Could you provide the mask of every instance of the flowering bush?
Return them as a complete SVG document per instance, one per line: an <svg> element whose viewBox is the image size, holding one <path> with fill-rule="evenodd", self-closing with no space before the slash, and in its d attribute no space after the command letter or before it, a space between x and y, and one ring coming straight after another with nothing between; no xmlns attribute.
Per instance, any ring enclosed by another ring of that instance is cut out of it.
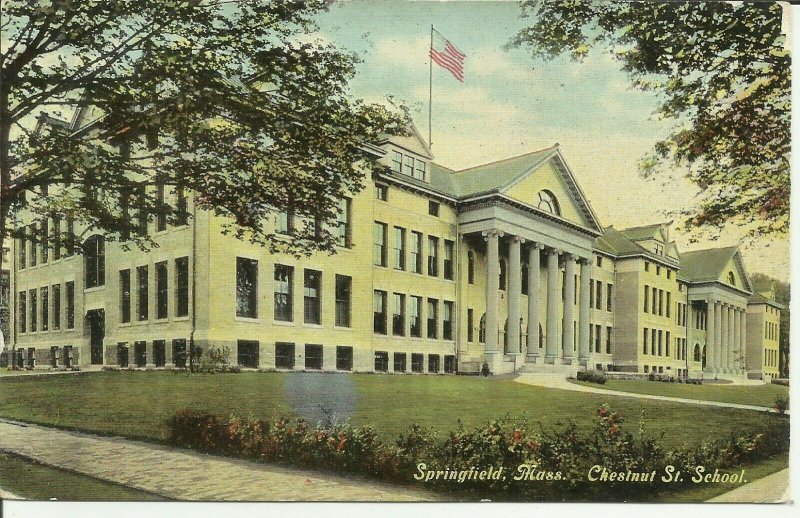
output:
<svg viewBox="0 0 800 518"><path fill-rule="evenodd" d="M208 413L187 409L181 410L168 420L169 439L173 444L206 452L353 474L405 484L417 483L420 463L429 471L455 474L502 468L502 476L492 477L433 478L424 483L424 487L479 498L534 501L603 501L640 500L667 490L676 490L691 483L688 475L682 483L662 482L660 478L669 464L687 475L700 465L718 468L732 468L789 451L789 426L787 420L778 420L768 429L740 434L732 433L729 438L699 445L693 448L668 452L662 446L663 436L653 438L645 434L643 414L637 436L623 429L624 418L605 404L598 408L593 429L588 433L580 432L574 423L566 423L549 430L536 430L526 421L507 416L469 431L460 423L457 429L443 436L414 424L392 444L381 443L372 427L355 427L329 421L313 426L301 419L260 420L231 417L225 422ZM601 466L610 472L659 473L652 482L634 484L622 481L591 482L586 475L595 466Z"/></svg>

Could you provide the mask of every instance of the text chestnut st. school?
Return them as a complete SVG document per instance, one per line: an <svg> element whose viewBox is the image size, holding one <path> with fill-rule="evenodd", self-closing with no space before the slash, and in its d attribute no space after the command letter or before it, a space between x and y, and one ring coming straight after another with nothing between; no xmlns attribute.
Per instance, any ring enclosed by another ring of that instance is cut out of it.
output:
<svg viewBox="0 0 800 518"><path fill-rule="evenodd" d="M737 247L679 252L665 223L625 229L602 226L557 146L456 172L437 164L423 140L414 130L410 136L389 138L367 148L387 169L367 180L367 188L340 202L337 254L298 258L280 255L223 233L221 217L194 207L192 194L157 186L167 203L182 204L193 215L176 226L155 215L145 225L159 246L147 252L125 250L98 234L87 237L84 255L19 239L14 248L12 273L14 362L21 367L40 369L113 366L154 369L186 366L189 349L203 354L228 348L231 363L254 369L393 372L397 373L476 373L486 364L492 373L557 371L569 375L582 368L708 378L777 377L780 307L770 286L753 288ZM68 222L28 219L24 225L38 236L58 235ZM275 233L290 234L296 222L291 212L274 217ZM83 117L76 115L69 130L77 130Z"/></svg>

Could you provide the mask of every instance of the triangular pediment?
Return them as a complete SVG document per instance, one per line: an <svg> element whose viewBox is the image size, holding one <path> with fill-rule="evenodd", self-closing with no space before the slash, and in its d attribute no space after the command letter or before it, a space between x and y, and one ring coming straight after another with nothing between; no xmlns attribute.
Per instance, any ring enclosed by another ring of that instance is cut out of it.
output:
<svg viewBox="0 0 800 518"><path fill-rule="evenodd" d="M737 248L721 270L717 280L721 283L738 289L744 291L752 292L752 286L743 263L740 251Z"/></svg>
<svg viewBox="0 0 800 518"><path fill-rule="evenodd" d="M386 136L385 141L401 148L406 151L409 151L419 156L430 160L434 158L426 141L413 123L408 125L406 135L398 135Z"/></svg>

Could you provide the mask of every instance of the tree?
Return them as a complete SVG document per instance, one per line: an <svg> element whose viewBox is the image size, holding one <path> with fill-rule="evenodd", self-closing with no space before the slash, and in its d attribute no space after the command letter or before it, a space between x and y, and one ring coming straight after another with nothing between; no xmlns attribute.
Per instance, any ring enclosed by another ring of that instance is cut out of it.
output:
<svg viewBox="0 0 800 518"><path fill-rule="evenodd" d="M149 216L163 210L171 220L188 216L180 207L168 207L151 186L163 185L194 192L196 205L226 217L226 230L276 251L298 254L334 250L335 236L325 228L336 219L338 199L362 188L365 176L379 165L364 153L366 143L377 142L381 134L401 132L406 120L386 108L351 99L346 88L354 73L355 56L314 38L314 15L327 8L327 0L222 1L106 0L102 2L3 0L1 13L0 94L0 239L22 235L8 219L21 208L35 216L75 220L77 228L105 232L107 241L119 240L144 248L153 243L148 236L139 234L127 211L131 206ZM308 223L287 240L268 233L264 223L278 210L290 210ZM73 128L70 121L74 107L83 110L88 124ZM73 239L66 231L60 241Z"/></svg>
<svg viewBox="0 0 800 518"><path fill-rule="evenodd" d="M789 225L790 75L791 57L781 32L782 8L778 3L742 2L645 2L572 0L546 1L529 0L521 3L523 17L531 17L532 23L517 34L511 45L529 48L534 58L549 60L566 53L576 60L583 60L594 46L610 51L638 89L659 92L658 116L676 121L671 135L656 144L652 153L641 162L643 175L663 174L672 165L685 166L687 177L699 187L703 196L698 206L684 213L687 228L723 228L728 222L747 226L751 234L787 234Z"/></svg>

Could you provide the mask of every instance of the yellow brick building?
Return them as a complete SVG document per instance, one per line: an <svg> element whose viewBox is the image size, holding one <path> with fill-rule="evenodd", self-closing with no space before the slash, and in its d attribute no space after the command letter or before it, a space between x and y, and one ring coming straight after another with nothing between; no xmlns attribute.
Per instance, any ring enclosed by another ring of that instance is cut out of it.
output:
<svg viewBox="0 0 800 518"><path fill-rule="evenodd" d="M17 242L12 265L15 363L28 368L184 367L188 351L229 350L231 362L247 368L299 370L441 373L475 373L485 364L493 373L555 371L569 374L583 368L683 376L742 377L746 353L767 343L745 331L744 309L752 292L738 249L680 253L669 237L668 223L620 230L602 227L558 146L456 172L439 165L415 130L410 136L388 139L369 147L374 157L388 168L367 181L366 189L340 202L337 254L299 258L275 253L222 233L223 219L193 206L192 197L164 188L165 201L186 205L192 217L176 227L154 218L145 224L159 246L146 253L130 251L100 235L86 236L89 252L83 256L25 241ZM56 236L69 222L32 220L19 213L20 224L43 236ZM303 222L286 213L275 215L273 231L287 234Z"/></svg>

